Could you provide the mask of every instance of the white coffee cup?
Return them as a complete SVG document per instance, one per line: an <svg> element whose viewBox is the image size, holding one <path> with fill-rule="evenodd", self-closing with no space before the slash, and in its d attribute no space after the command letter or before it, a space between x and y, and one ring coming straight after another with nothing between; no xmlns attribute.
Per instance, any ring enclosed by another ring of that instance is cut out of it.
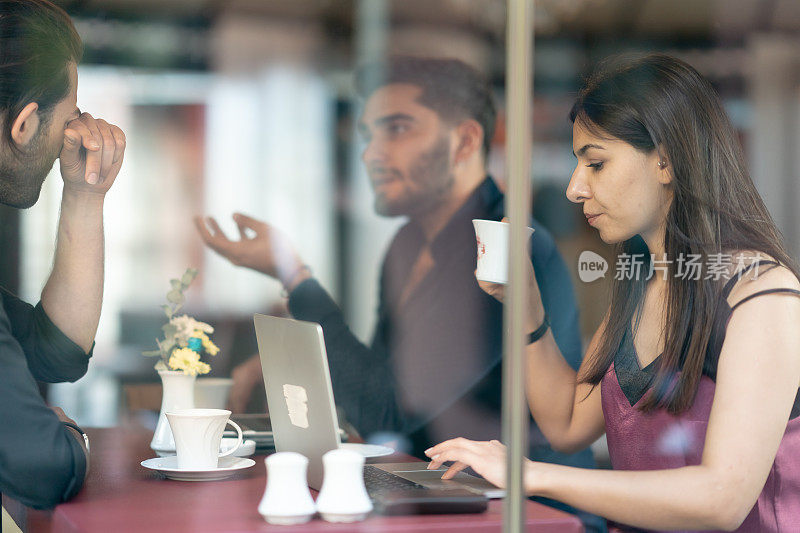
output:
<svg viewBox="0 0 800 533"><path fill-rule="evenodd" d="M242 444L242 432L240 427L234 422L229 419L231 412L227 410L217 409L183 409L167 412L166 415L173 433L176 445L177 459L178 468L186 470L212 470L218 468L218 458L233 454ZM219 453L222 434L227 423L232 425L237 432L237 445L223 453Z"/></svg>
<svg viewBox="0 0 800 533"><path fill-rule="evenodd" d="M478 280L504 284L508 282L508 260L510 223L489 220L473 219L477 242L477 269L476 276ZM526 243L535 231L528 226Z"/></svg>

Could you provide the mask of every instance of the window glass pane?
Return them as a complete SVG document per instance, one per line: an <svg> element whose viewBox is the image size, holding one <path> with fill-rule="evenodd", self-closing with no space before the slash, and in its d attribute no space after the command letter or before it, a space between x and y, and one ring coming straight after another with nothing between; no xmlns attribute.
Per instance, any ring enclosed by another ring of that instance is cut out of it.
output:
<svg viewBox="0 0 800 533"><path fill-rule="evenodd" d="M199 271L180 312L212 325L219 355L204 356L214 377L236 378L230 405L235 412L264 413L267 405L252 317L254 312L322 323L338 417L343 429L421 460L433 445L459 436L482 442L501 438L503 306L476 283L474 271L493 256L506 257L490 235L476 239L472 219L501 221L509 183L506 0L238 0L229 2L94 0L90 2L56 2L70 14L86 49L78 68L77 103L80 109L119 125L128 136L125 163L105 203L105 293L95 349L88 374L76 383L50 385L47 397L82 425L107 427L136 423L154 431L158 420L160 381L144 351L158 349L171 282L191 266ZM626 266L614 249L615 237L632 238L637 232L606 233L585 216L608 205L568 188L596 162L577 156L570 111L589 74L619 54L663 53L686 62L710 82L731 122L755 186L793 259L800 253L796 151L800 126L800 8L794 0L539 0L534 2L531 114L531 259L557 350L575 371L611 304L614 280ZM35 304L52 269L63 183L57 163L47 178L37 205L23 212L0 210L0 246L9 253L0 260L0 283ZM531 417L526 455L536 461L610 470L613 452L600 428L570 454L557 452ZM578 517L588 530L605 528L605 521L556 502L556 508ZM666 433L667 446L685 444L681 434ZM211 234L212 247L202 240L194 218ZM530 501L533 516L543 508ZM635 183L625 193L635 200Z"/></svg>

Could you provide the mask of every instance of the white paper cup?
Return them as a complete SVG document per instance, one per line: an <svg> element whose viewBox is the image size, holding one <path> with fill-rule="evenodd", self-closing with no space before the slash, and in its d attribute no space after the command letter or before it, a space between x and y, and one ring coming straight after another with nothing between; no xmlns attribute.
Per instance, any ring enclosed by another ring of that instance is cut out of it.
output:
<svg viewBox="0 0 800 533"><path fill-rule="evenodd" d="M510 223L489 220L473 219L477 242L477 266L476 279L483 281L505 284L508 282L508 264ZM526 245L535 230L528 227L527 232Z"/></svg>
<svg viewBox="0 0 800 533"><path fill-rule="evenodd" d="M218 458L233 454L242 444L242 430L235 422L229 420L230 411L219 409L184 409L172 411L165 413L175 438L178 468L186 470L212 470L218 468ZM229 449L224 453L220 453L220 445L223 431L227 423L231 424L237 432L237 444Z"/></svg>

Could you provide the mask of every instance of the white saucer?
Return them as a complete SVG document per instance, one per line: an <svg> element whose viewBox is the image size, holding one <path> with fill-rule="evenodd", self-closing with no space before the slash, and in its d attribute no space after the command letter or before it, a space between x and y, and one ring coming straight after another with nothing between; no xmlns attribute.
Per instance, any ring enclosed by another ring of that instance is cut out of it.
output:
<svg viewBox="0 0 800 533"><path fill-rule="evenodd" d="M224 457L220 458L216 469L206 470L185 470L177 468L177 456L170 456L168 457L159 457L146 460L140 463L144 467L161 473L170 479L182 481L211 481L224 479L233 475L237 471L251 467L256 464L252 459L233 457Z"/></svg>
<svg viewBox="0 0 800 533"><path fill-rule="evenodd" d="M255 452L256 444L254 440L248 439L244 439L242 445L231 455L238 457L247 457L253 455ZM220 449L220 453L224 453L237 442L237 438L222 438ZM158 457L167 457L176 455L176 450L174 449L154 449L155 452Z"/></svg>
<svg viewBox="0 0 800 533"><path fill-rule="evenodd" d="M354 451L362 455L366 458L379 457L394 454L395 450L389 447L385 446L371 444L351 443L341 443L338 448Z"/></svg>

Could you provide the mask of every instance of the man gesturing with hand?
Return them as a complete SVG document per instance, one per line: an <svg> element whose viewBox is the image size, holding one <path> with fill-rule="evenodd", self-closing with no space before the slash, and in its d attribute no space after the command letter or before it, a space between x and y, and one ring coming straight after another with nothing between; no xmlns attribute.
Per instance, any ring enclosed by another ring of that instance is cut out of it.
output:
<svg viewBox="0 0 800 533"><path fill-rule="evenodd" d="M0 287L0 426L6 429L0 433L0 492L34 508L50 508L79 492L88 470L88 441L82 431L60 408L49 409L39 394L36 382L76 381L86 373L101 311L104 271L103 207L105 196L120 171L125 149L125 136L119 128L76 108L77 64L83 51L80 39L66 12L45 0L0 0L0 203L17 208L28 208L37 202L43 182L58 157L63 184L63 192L53 268L36 306L30 305Z"/></svg>
<svg viewBox="0 0 800 533"><path fill-rule="evenodd" d="M472 219L501 220L505 196L488 173L486 163L495 126L495 108L489 83L478 72L458 60L396 57L384 64L360 72L355 82L365 103L357 126L364 143L362 157L374 194L374 209L379 215L409 219L392 239L381 267L377 320L371 344L363 343L351 333L342 311L307 268L288 240L274 227L241 214L234 214L240 239L228 239L213 218L195 220L204 243L231 262L261 272L280 281L288 297L288 308L294 318L322 324L334 398L354 427L366 438L384 439L387 431L408 440L410 453L420 456L434 443L460 436L489 440L501 437L502 334L503 310L501 303L481 290L475 278L476 243ZM568 363L577 369L582 356L574 294L567 269L551 235L535 219L530 221L536 231L531 242L531 262L556 342ZM530 455L542 461L589 467L593 462L589 449L568 456L552 450L535 424L530 424ZM254 384L261 381L261 362L256 356L232 371L231 408L242 408ZM582 515L587 526L603 530L602 519Z"/></svg>

